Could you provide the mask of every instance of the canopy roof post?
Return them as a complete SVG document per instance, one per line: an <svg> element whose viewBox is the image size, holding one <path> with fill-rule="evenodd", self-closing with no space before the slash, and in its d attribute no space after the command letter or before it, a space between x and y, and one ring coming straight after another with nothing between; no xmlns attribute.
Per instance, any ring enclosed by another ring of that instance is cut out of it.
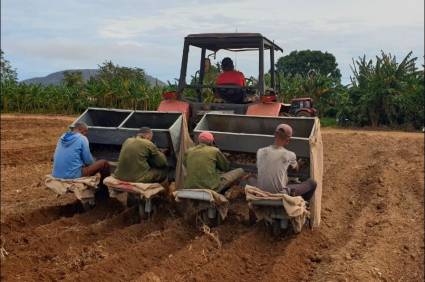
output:
<svg viewBox="0 0 425 282"><path fill-rule="evenodd" d="M205 62L206 48L202 48L201 55L200 67L199 78L199 83L197 83L201 86L203 86L203 82L205 74ZM202 87L197 90L198 96L198 101L201 102L202 102Z"/></svg>
<svg viewBox="0 0 425 282"><path fill-rule="evenodd" d="M275 73L274 53L274 45L272 45L270 49L270 62L271 80L271 85L272 89L276 90Z"/></svg>
<svg viewBox="0 0 425 282"><path fill-rule="evenodd" d="M189 46L189 41L188 43L185 39L184 45L182 59L180 74L179 84L178 87L178 92L180 96L181 94L181 93L186 85L186 77L188 60Z"/></svg>
<svg viewBox="0 0 425 282"><path fill-rule="evenodd" d="M260 96L264 95L265 84L264 83L264 42L263 38L261 38L259 44L259 75L258 88Z"/></svg>

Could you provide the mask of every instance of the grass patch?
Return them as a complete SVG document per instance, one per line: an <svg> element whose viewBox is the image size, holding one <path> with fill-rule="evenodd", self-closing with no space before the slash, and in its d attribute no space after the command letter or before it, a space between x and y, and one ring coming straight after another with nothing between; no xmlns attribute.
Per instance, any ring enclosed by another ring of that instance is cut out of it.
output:
<svg viewBox="0 0 425 282"><path fill-rule="evenodd" d="M321 119L320 117L321 126L324 127L333 127L337 126L336 118L332 117L322 117Z"/></svg>

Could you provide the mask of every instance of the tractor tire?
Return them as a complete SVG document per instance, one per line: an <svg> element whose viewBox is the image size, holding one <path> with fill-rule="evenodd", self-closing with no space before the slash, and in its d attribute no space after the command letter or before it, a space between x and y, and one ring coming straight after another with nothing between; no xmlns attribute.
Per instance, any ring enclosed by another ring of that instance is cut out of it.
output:
<svg viewBox="0 0 425 282"><path fill-rule="evenodd" d="M281 112L280 111L279 116L288 117L292 117L293 115L288 112Z"/></svg>
<svg viewBox="0 0 425 282"><path fill-rule="evenodd" d="M312 117L311 113L310 113L306 111L300 111L296 113L296 116L299 117Z"/></svg>

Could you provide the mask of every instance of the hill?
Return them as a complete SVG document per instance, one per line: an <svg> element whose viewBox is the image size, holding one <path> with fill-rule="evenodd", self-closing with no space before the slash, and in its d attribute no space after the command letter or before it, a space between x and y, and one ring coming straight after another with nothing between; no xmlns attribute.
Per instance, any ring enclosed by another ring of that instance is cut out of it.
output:
<svg viewBox="0 0 425 282"><path fill-rule="evenodd" d="M45 86L48 85L59 85L62 81L64 77L64 72L69 71L78 71L82 72L83 78L85 81L89 80L92 76L96 76L99 70L95 69L76 69L74 70L66 70L55 72L43 77L37 77L28 79L21 81L22 83L29 84L40 84ZM147 74L145 74L147 81L152 85L166 86L165 85L165 83L156 78L153 77Z"/></svg>

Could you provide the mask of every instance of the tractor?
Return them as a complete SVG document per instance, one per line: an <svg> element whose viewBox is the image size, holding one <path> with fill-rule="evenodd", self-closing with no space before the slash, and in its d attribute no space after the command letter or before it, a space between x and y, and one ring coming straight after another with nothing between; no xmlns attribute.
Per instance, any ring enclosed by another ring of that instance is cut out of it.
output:
<svg viewBox="0 0 425 282"><path fill-rule="evenodd" d="M157 111L147 111L116 109L92 108L87 109L75 122L84 121L89 125L88 137L93 155L97 158L103 158L113 162L117 161L122 143L128 138L135 135L138 129L143 126L149 126L154 132L153 142L160 148L168 150L169 180L174 180L178 161L178 153L181 141L182 127L186 119L190 133L194 139L203 131L213 132L216 146L228 155L233 168L242 168L246 171L256 174L255 155L258 149L272 144L274 139L274 130L278 124L287 123L293 128L293 135L287 148L309 163L311 158L311 141L315 139L318 125L317 119L312 117L316 114L310 98L295 98L289 106L277 101L275 62L275 52L283 50L277 44L258 33L208 33L206 34L192 34L185 36L180 74L177 90L164 93ZM222 85L204 85L205 67L211 54L207 56L207 50L215 55L219 50L225 50L238 52L258 50L258 63L259 75L256 83L247 83L248 86ZM201 55L198 79L193 83L187 84L186 79L190 46L201 48ZM202 216L218 223L217 213L210 199L201 193L181 194L181 198L196 202L206 207ZM264 76L264 56L269 51L270 67L270 87L266 88ZM312 177L310 166L298 173L288 176L302 180ZM248 98L241 103L233 103L225 100L228 92ZM205 102L205 89L209 89L223 101ZM193 89L195 96L185 96L185 89ZM276 218L282 228L287 227L281 218ZM241 161L241 158L250 161Z"/></svg>
<svg viewBox="0 0 425 282"><path fill-rule="evenodd" d="M294 99L289 107L277 101L275 61L275 52L283 52L282 48L259 33L208 33L206 34L190 34L185 38L184 43L180 75L177 91L164 93L164 99L158 107L158 111L179 111L185 113L190 121L190 129L194 128L202 116L208 112L215 112L261 116L275 116L284 115L312 117L316 115L316 111L312 106L312 98L302 98ZM209 61L209 57L216 54L220 50L224 50L236 52L258 51L259 73L256 83L251 79L247 79L247 86L225 85L205 85L204 81L206 65ZM201 49L200 65L197 78L195 83L187 84L186 79L189 54L190 47L197 47ZM270 66L270 86L266 88L264 76L264 58L267 51L269 52ZM204 96L205 89L209 89L219 97L224 98L221 103L205 103ZM228 98L229 94L234 95L241 95L248 98L245 103L232 103ZM198 95L194 98L184 96L185 89L194 89ZM207 51L214 52L207 56Z"/></svg>
<svg viewBox="0 0 425 282"><path fill-rule="evenodd" d="M286 116L308 117L313 117L317 116L317 111L313 106L313 100L314 99L306 97L308 98L296 98L291 100L291 104L282 104L282 106L281 115Z"/></svg>

